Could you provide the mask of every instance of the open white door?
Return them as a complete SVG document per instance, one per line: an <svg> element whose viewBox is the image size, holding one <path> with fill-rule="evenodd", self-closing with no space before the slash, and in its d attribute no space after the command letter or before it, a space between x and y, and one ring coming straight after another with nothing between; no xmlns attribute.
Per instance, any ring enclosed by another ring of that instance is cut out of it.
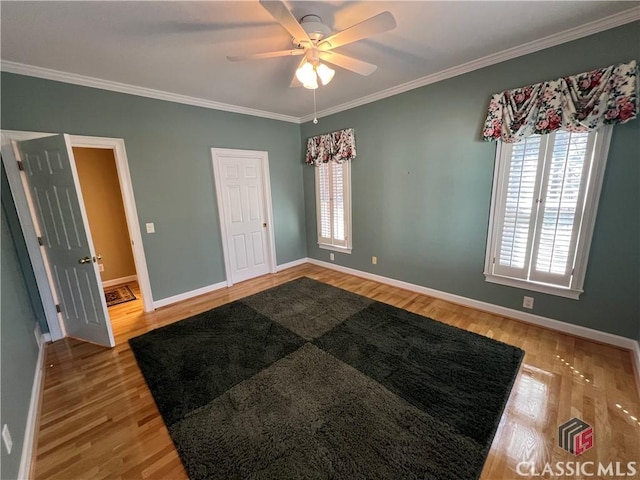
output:
<svg viewBox="0 0 640 480"><path fill-rule="evenodd" d="M22 162L33 204L33 208L42 238L44 253L59 299L62 319L68 336L110 347L115 345L99 275L95 250L91 238L75 165L71 160L73 153L68 135L57 135L27 141L15 142L16 150Z"/></svg>

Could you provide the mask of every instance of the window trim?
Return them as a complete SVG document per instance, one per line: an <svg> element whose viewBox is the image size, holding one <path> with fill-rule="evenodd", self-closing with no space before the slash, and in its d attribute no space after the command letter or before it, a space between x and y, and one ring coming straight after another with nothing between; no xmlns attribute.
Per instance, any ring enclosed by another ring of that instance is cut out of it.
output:
<svg viewBox="0 0 640 480"><path fill-rule="evenodd" d="M593 155L593 162L585 193L586 197L582 222L579 234L573 276L570 287L564 287L535 281L504 276L492 273L493 258L498 231L496 223L496 210L501 193L504 170L507 164L501 160L503 152L503 142L497 140L494 169L484 269L483 273L487 282L578 300L583 292L583 288L596 219L598 206L604 178L612 132L612 126L605 126L597 131Z"/></svg>
<svg viewBox="0 0 640 480"><path fill-rule="evenodd" d="M343 180L344 204L345 240L346 246L335 245L330 243L324 242L320 235L321 231L321 211L319 182L320 180L317 167L314 167L316 212L317 243L319 248L347 254L350 254L352 250L352 229L351 194L351 165L349 160L337 165L343 166ZM333 223L333 218L330 222Z"/></svg>

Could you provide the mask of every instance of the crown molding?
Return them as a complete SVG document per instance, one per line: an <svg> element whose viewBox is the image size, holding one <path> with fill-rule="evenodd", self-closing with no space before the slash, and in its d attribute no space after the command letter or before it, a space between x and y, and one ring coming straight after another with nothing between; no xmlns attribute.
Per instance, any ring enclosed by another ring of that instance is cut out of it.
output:
<svg viewBox="0 0 640 480"><path fill-rule="evenodd" d="M640 7L635 7L610 16L558 33L492 54L418 79L383 90L340 105L317 112L316 118L324 117L405 92L499 63L578 39L636 21L640 20ZM314 116L310 114L300 118L300 124L313 120Z"/></svg>
<svg viewBox="0 0 640 480"><path fill-rule="evenodd" d="M301 119L292 116L234 105L188 96L132 85L76 74L4 60L0 60L0 70L5 72L35 77L83 86L167 101L206 108L266 118L299 124Z"/></svg>
<svg viewBox="0 0 640 480"><path fill-rule="evenodd" d="M450 78L551 47L640 20L640 7L635 7L610 16L555 34L514 47L402 84L317 112L316 118L324 117ZM7 72L78 85L184 104L265 118L299 124L313 120L314 116L310 114L302 117L297 117L234 105L137 86L15 62L0 59L0 70Z"/></svg>

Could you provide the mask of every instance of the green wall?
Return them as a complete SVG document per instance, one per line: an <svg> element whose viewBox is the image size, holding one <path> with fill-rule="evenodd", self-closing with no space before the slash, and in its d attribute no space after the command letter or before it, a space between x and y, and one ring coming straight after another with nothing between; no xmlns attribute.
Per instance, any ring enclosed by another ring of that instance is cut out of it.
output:
<svg viewBox="0 0 640 480"><path fill-rule="evenodd" d="M38 349L33 332L37 319L32 308L27 288L18 257L17 250L13 243L7 220L7 213L3 202L1 213L1 249L0 314L1 318L0 323L1 335L0 354L2 386L0 398L0 426L7 424L11 432L13 443L12 453L8 455L3 444L1 448L1 478L6 479L17 478L20 462L31 393L38 354Z"/></svg>
<svg viewBox="0 0 640 480"><path fill-rule="evenodd" d="M309 136L349 127L355 128L358 156L352 164L353 253L349 255L336 253L337 264L522 311L523 290L486 283L483 273L496 143L483 143L480 134L490 95L500 91L634 59L640 59L640 21L631 24L479 70L320 119L319 124L305 123L302 127L302 142ZM534 292L535 308L527 312L631 338L639 338L640 288L640 120L614 128L583 295L578 301ZM317 247L313 167L304 167L304 180L308 257L329 261L329 251ZM378 265L371 265L372 255L378 256Z"/></svg>
<svg viewBox="0 0 640 480"><path fill-rule="evenodd" d="M224 281L225 275L210 149L214 147L268 151L274 216L277 264L283 264L306 256L304 206L299 125L273 120L191 106L12 74L2 73L1 81L2 105L1 120L3 129L47 132L122 138L125 142L154 301ZM155 223L156 234L147 234L143 225L148 222Z"/></svg>

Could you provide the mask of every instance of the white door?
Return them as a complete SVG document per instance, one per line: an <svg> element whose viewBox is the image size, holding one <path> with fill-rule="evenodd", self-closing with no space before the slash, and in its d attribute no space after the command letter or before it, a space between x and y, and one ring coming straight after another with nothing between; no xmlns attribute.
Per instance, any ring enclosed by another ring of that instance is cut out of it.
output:
<svg viewBox="0 0 640 480"><path fill-rule="evenodd" d="M272 251L272 238L270 224L270 201L266 152L212 149L216 185L225 253L225 262L227 270L227 282L232 284L272 272L274 268L274 255Z"/></svg>
<svg viewBox="0 0 640 480"><path fill-rule="evenodd" d="M81 196L77 173L73 163L71 145L67 135L58 135L15 143L23 165L37 223L39 228L46 260L56 289L65 330L69 336L106 346L115 345L96 261L96 257Z"/></svg>

